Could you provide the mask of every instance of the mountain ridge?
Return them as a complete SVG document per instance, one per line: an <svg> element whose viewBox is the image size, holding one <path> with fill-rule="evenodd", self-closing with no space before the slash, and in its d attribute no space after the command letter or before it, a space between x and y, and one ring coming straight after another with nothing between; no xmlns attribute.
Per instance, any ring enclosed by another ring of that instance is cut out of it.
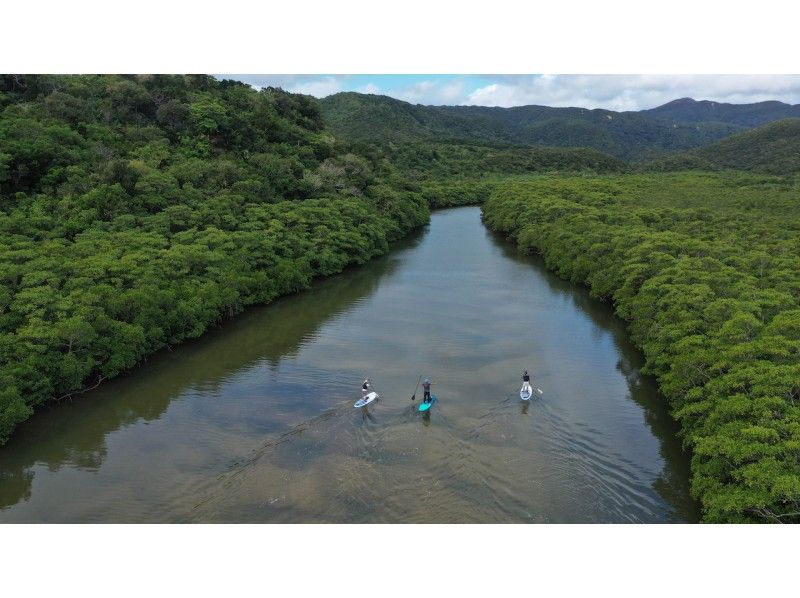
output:
<svg viewBox="0 0 800 598"><path fill-rule="evenodd" d="M800 117L800 103L795 105L773 100L742 104L736 104L689 98L679 98L657 107L638 112L644 113L661 119L684 123L707 122L722 122L749 127L759 126L780 119L790 117Z"/></svg>
<svg viewBox="0 0 800 598"><path fill-rule="evenodd" d="M655 108L637 111L614 111L601 108L561 107L531 105L506 108L482 106L441 106L414 104L383 95L342 92L317 100L326 122L336 136L344 139L375 142L398 142L440 140L462 142L499 143L543 147L587 147L630 161L645 161L667 153L688 150L708 145L729 136L781 118L800 116L800 106L773 101L750 104L728 104L688 98L679 98Z"/></svg>
<svg viewBox="0 0 800 598"><path fill-rule="evenodd" d="M764 125L727 137L707 146L688 151L671 154L644 164L642 169L651 171L716 170L725 169L747 171L777 175L790 175L800 172L800 118L792 117L770 122Z"/></svg>

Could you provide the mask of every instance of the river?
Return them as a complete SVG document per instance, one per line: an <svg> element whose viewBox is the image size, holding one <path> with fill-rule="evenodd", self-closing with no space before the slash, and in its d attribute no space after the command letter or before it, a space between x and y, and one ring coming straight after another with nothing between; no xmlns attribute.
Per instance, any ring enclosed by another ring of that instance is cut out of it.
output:
<svg viewBox="0 0 800 598"><path fill-rule="evenodd" d="M512 244L484 228L477 206L435 212L427 229L396 245L388 255L314 284L310 290L252 309L197 340L155 356L138 369L76 399L41 410L0 450L0 522L497 522L693 522L699 519L698 505L689 497L689 462L654 380L640 373L644 358L627 339L625 327L609 307L590 298L587 290L557 278L535 257L520 255ZM430 377L439 400L427 416L416 411L422 389L410 401L419 375ZM370 376L381 398L365 409L353 409L362 378ZM520 374L526 368L541 391L529 403L519 400Z"/></svg>

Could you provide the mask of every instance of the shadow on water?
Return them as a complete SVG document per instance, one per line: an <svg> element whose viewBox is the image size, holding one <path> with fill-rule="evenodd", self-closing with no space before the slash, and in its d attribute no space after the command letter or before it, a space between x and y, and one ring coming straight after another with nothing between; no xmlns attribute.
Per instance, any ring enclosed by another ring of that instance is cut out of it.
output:
<svg viewBox="0 0 800 598"><path fill-rule="evenodd" d="M663 469L653 484L653 488L673 509L673 518L696 523L700 519L701 507L690 495L690 455L681 445L679 424L670 415L666 398L660 393L655 378L641 374L641 369L644 365L644 357L641 352L630 340L625 322L615 314L611 304L592 298L587 287L583 285L576 285L559 277L545 266L543 257L536 255L528 255L521 252L513 241L503 235L487 230L487 235L500 249L505 258L533 268L547 284L552 291L563 298L567 298L597 326L603 330L610 332L621 359L617 364L617 368L626 380L632 400L643 408L646 423L659 442L659 451L664 463ZM528 404L524 404L522 413L527 413Z"/></svg>
<svg viewBox="0 0 800 598"><path fill-rule="evenodd" d="M116 378L72 401L45 407L17 429L10 441L0 449L0 511L30 498L36 465L43 464L52 472L67 464L85 470L98 470L107 454L106 437L116 431L140 421L153 421L162 417L172 401L188 390L202 385L203 390L214 391L231 375L259 361L264 361L274 368L283 360L296 354L302 346L311 340L323 324L347 311L374 293L384 278L395 270L403 253L414 248L423 239L426 228L422 228L391 247L390 253L361 266L351 266L341 274L315 281L311 288L298 294L280 298L268 305L252 307L232 320L173 350L162 350L128 375Z"/></svg>

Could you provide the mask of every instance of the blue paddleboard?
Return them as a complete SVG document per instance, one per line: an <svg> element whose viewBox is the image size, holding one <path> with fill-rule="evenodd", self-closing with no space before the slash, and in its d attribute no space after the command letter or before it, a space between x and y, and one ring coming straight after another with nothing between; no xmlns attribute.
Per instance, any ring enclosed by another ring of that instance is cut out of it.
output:
<svg viewBox="0 0 800 598"><path fill-rule="evenodd" d="M431 394L431 401L427 403L423 401L419 406L419 410L420 412L424 412L428 411L431 407L437 400L437 399L436 395Z"/></svg>

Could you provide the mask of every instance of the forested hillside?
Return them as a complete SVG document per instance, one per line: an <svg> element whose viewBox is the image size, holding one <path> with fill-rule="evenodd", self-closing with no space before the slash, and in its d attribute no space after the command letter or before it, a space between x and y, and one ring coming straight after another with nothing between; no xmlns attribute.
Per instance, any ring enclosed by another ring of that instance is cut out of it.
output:
<svg viewBox="0 0 800 598"><path fill-rule="evenodd" d="M648 171L713 170L725 169L747 171L779 175L792 175L800 172L800 118L790 118L776 121L755 129L726 138L711 145L686 152L670 154L643 164L640 169Z"/></svg>
<svg viewBox="0 0 800 598"><path fill-rule="evenodd" d="M798 521L800 490L800 211L796 187L800 164L800 118L790 118L799 107L775 102L738 106L683 99L639 113L533 106L510 108L416 106L386 97L344 93L319 100L270 88L257 91L239 82L203 76L8 76L0 78L0 445L41 403L70 397L134 367L156 351L194 337L246 307L307 287L312 279L370 259L429 218L429 208L482 203L487 226L513 236L522 250L541 253L549 267L573 282L587 284L597 298L613 301L669 401L693 455L693 487L709 521Z"/></svg>
<svg viewBox="0 0 800 598"><path fill-rule="evenodd" d="M501 123L504 131L508 132L508 140L526 145L592 148L629 161L636 161L661 153L705 145L743 129L738 125L712 122L687 124L666 122L638 112L619 112L601 109L569 108L558 108L542 106L524 106L507 108L470 106L452 106L439 108L444 112L473 120L484 119Z"/></svg>
<svg viewBox="0 0 800 598"><path fill-rule="evenodd" d="M244 308L305 287L314 276L333 273L387 250L388 243L428 220L428 209L420 194L413 192L385 159L360 155L328 134L315 100L271 88L258 92L243 84L199 76L4 76L0 85L0 407L0 444L40 403L69 396L129 369L159 349L202 334L208 327Z"/></svg>
<svg viewBox="0 0 800 598"><path fill-rule="evenodd" d="M665 152L692 148L707 144L744 129L742 125L718 122L678 124L650 116L644 113L537 106L506 108L471 106L428 106L414 105L388 97L347 92L331 95L319 101L326 122L337 136L343 139L378 142L441 141L508 143L523 145L591 148L627 160L639 160Z"/></svg>
<svg viewBox="0 0 800 598"><path fill-rule="evenodd" d="M632 339L645 351L648 372L655 374L682 428L685 442L692 448L693 492L703 503L706 521L800 522L800 205L793 180L733 174L682 174L585 177L542 177L506 183L497 189L484 205L485 223L514 237L522 251L542 253L548 266L572 282L588 284L594 297L613 301L618 314L629 322Z"/></svg>
<svg viewBox="0 0 800 598"><path fill-rule="evenodd" d="M691 98L681 98L655 108L641 111L644 114L675 123L691 124L715 122L724 123L748 127L756 127L777 120L792 117L800 117L800 105L793 105L775 101L768 101L749 104L731 104L705 100L697 101Z"/></svg>

